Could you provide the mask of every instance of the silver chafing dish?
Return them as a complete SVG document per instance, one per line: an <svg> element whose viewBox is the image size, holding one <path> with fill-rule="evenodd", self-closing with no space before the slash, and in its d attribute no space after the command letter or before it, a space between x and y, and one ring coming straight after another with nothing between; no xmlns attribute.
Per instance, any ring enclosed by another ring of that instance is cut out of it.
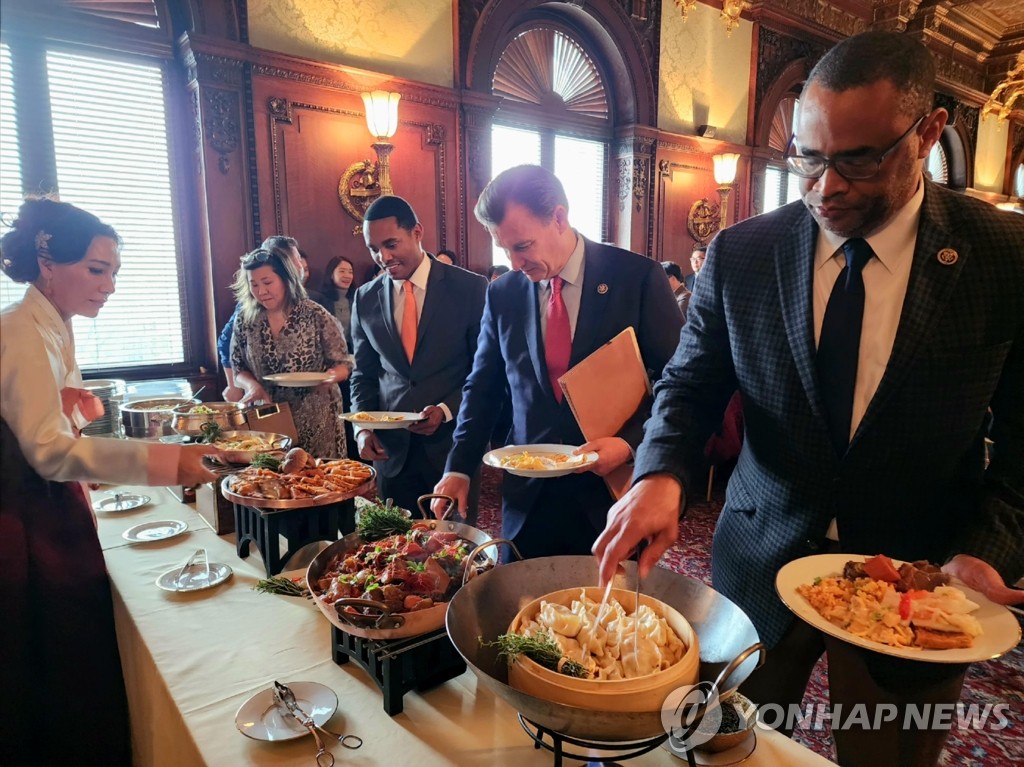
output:
<svg viewBox="0 0 1024 767"><path fill-rule="evenodd" d="M129 438L154 439L175 434L171 424L174 417L174 409L180 406L192 406L199 403L198 399L193 398L168 396L164 397L130 400L119 406L125 436Z"/></svg>
<svg viewBox="0 0 1024 767"><path fill-rule="evenodd" d="M231 402L211 402L207 403L186 403L174 408L171 426L176 433L193 437L204 435L203 428L206 424L213 424L223 431L234 431L246 425L246 408L239 403ZM191 412L199 407L202 412Z"/></svg>

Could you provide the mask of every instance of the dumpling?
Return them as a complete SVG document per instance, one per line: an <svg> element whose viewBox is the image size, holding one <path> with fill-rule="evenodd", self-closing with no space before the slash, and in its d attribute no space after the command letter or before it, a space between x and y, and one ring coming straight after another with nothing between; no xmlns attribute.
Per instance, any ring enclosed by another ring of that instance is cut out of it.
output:
<svg viewBox="0 0 1024 767"><path fill-rule="evenodd" d="M577 636L580 632L583 622L580 617L565 606L552 603L543 602L538 618L539 623L557 634L572 638Z"/></svg>

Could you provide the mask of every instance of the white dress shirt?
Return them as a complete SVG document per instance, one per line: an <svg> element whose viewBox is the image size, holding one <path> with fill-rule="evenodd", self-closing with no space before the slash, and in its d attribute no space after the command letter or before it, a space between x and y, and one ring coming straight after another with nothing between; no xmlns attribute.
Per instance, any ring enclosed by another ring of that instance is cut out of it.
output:
<svg viewBox="0 0 1024 767"><path fill-rule="evenodd" d="M422 315L428 283L430 271L433 265L430 256L424 256L419 265L410 277L408 281L413 284L413 293L417 309L417 329ZM394 322L397 329L401 330L405 309L404 287L406 280L398 280L388 277L392 285L394 309ZM443 402L436 405L444 412L444 422L451 422L453 415L448 406Z"/></svg>
<svg viewBox="0 0 1024 767"><path fill-rule="evenodd" d="M894 344L909 280L924 194L924 184L919 181L917 191L886 225L866 238L875 255L863 268L865 299L850 431L852 439L885 372ZM819 227L815 259L813 301L815 344L819 342L826 307L836 280L846 264L842 248L846 239ZM834 519L827 534L830 539L839 540Z"/></svg>
<svg viewBox="0 0 1024 767"><path fill-rule="evenodd" d="M173 484L177 474L180 446L109 438L76 437L70 420L63 412L60 391L67 387L83 388L82 376L74 357L74 342L71 327L61 319L55 308L35 286L31 286L21 301L5 308L0 316L0 414L15 435L25 459L43 478L56 481L83 480L124 484ZM83 425L87 422L76 412L76 420Z"/></svg>
<svg viewBox="0 0 1024 767"><path fill-rule="evenodd" d="M570 338L574 339L581 302L583 282L585 269L584 248L584 239L577 233L577 243L567 262L558 275L562 278L563 284L561 294L566 307L570 325ZM542 340L546 341L547 323L547 308L551 294L550 279L539 281L537 293Z"/></svg>

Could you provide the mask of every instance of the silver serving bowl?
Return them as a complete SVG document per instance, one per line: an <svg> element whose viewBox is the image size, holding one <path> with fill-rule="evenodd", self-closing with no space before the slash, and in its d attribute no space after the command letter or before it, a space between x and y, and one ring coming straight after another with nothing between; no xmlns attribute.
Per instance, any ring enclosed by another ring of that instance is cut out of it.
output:
<svg viewBox="0 0 1024 767"><path fill-rule="evenodd" d="M229 402L210 402L208 403L187 403L173 409L172 429L179 434L195 437L203 436L203 425L210 423L214 424L224 431L235 431L246 424L245 407L239 403ZM214 411L194 413L190 411L198 407Z"/></svg>
<svg viewBox="0 0 1024 767"><path fill-rule="evenodd" d="M174 416L173 409L179 406L198 404L199 399L180 397L162 397L128 401L119 406L125 436L129 438L153 439L174 434L171 423Z"/></svg>

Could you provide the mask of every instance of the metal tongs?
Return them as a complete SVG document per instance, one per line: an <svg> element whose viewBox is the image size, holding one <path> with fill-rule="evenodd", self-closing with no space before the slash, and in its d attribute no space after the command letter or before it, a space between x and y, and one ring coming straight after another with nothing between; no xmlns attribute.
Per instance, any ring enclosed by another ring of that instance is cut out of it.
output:
<svg viewBox="0 0 1024 767"><path fill-rule="evenodd" d="M210 569L206 548L198 548L186 561L175 577L174 582L176 586L183 586L181 579L190 568L197 563L201 563L205 570L204 578L208 582L210 578Z"/></svg>
<svg viewBox="0 0 1024 767"><path fill-rule="evenodd" d="M303 726L307 728L314 738L317 748L316 760L318 767L333 767L335 760L333 754L328 752L319 733L321 732L340 743L345 747L353 750L360 748L363 743L361 738L351 735L340 735L324 728L317 724L313 718L298 706L294 693L288 686L275 681L273 693L274 699L285 707L290 715Z"/></svg>

